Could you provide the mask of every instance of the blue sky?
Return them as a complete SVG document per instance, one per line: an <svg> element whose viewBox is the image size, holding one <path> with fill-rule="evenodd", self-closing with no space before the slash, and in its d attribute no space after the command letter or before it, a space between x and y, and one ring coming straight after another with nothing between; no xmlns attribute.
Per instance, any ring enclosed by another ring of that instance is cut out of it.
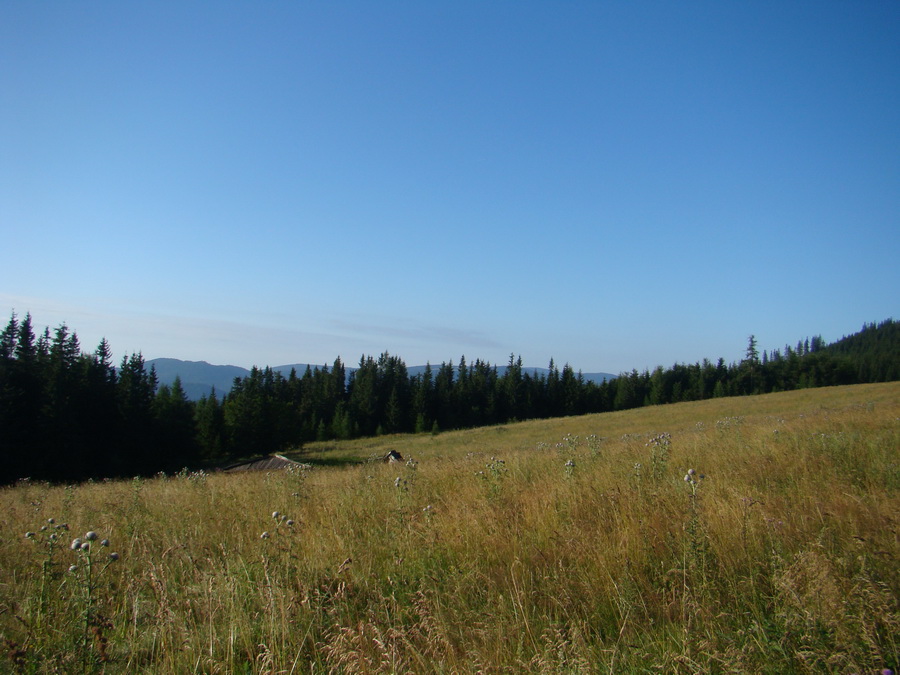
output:
<svg viewBox="0 0 900 675"><path fill-rule="evenodd" d="M119 360L127 352L245 366L357 359L389 350L410 364L479 358L503 365L512 352L534 367L567 363L588 373L742 356L751 332L767 350L819 333L830 342L873 321L900 317L900 3L894 2L242 2L7 2L0 10L0 310L31 314L38 328L67 323L90 351L105 335Z"/></svg>

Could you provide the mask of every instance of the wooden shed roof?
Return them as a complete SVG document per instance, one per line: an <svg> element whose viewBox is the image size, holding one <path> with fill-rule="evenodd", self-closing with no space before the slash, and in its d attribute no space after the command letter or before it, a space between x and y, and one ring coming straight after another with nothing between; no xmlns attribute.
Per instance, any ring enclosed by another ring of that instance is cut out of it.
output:
<svg viewBox="0 0 900 675"><path fill-rule="evenodd" d="M290 459L281 455L276 454L259 459L232 465L224 468L225 472L254 471L270 471L284 469L292 467L303 468L307 468L311 465L301 463Z"/></svg>

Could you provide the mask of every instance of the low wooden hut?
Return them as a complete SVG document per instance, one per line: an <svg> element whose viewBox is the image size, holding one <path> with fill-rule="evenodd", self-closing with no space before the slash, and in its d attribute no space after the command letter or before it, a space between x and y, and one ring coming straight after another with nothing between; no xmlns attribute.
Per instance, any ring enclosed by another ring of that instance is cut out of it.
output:
<svg viewBox="0 0 900 675"><path fill-rule="evenodd" d="M304 464L288 458L279 454L274 454L269 456L228 466L222 470L228 472L257 471L273 471L291 468L309 468L309 464Z"/></svg>

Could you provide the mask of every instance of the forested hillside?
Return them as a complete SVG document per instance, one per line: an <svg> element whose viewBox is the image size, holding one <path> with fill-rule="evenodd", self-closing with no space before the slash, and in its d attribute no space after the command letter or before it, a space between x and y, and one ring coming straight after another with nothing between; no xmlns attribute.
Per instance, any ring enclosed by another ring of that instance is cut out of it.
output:
<svg viewBox="0 0 900 675"><path fill-rule="evenodd" d="M504 369L483 361L446 363L411 376L401 358L388 354L363 357L348 378L344 363L337 358L332 367L310 368L285 376L268 368L253 368L247 377L236 379L230 394L189 401L179 381L158 387L157 376L138 353L125 357L116 369L111 361L111 349L104 339L93 352L83 352L75 333L64 325L36 337L29 314L21 321L14 314L0 336L0 482L25 478L67 480L173 472L185 467L207 466L234 458L295 448L308 441L411 432L431 432L533 419L608 411L714 397L744 395L802 388L900 379L900 330L893 320L867 325L859 332L827 346L820 336L760 356L755 338L749 339L744 360L727 365L723 359L624 374L603 384L587 381L567 364L560 370L552 361L547 374L528 373L513 355Z"/></svg>

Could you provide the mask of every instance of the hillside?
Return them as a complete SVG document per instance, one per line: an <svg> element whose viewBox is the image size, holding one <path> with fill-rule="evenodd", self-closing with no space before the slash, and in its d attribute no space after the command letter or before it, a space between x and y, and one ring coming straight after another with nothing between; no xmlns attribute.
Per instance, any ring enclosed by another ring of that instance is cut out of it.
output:
<svg viewBox="0 0 900 675"><path fill-rule="evenodd" d="M230 391L235 378L242 378L249 375L250 371L242 367L226 365L215 365L202 361L186 361L169 358L158 358L147 361L146 368L154 368L160 385L171 385L180 378L183 390L189 399L198 400L204 396L209 396L214 389L219 396Z"/></svg>
<svg viewBox="0 0 900 675"><path fill-rule="evenodd" d="M709 400L452 432L313 444L303 456L314 463L309 470L236 474L184 473L177 476L57 486L27 481L0 491L0 505L9 535L0 546L0 605L17 610L0 614L11 672L79 672L610 673L874 673L900 666L900 547L898 543L900 382ZM355 462L390 447L403 452L405 463Z"/></svg>
<svg viewBox="0 0 900 675"><path fill-rule="evenodd" d="M391 449L397 450L405 457L419 458L435 455L447 458L463 458L475 448L484 453L500 450L530 451L541 442L558 451L567 436L577 438L580 444L586 444L589 437L596 436L605 444L651 436L662 432L687 434L727 426L730 419L736 424L750 423L763 425L790 416L804 419L814 410L816 417L828 416L828 410L861 409L898 409L900 405L900 381L882 384L838 386L751 396L728 397L666 405L650 406L621 411L528 421L441 433L436 436L429 434L398 434L341 441L325 441L306 444L303 449L288 454L299 461L330 465L363 461L375 457L382 457ZM889 449L892 453L900 448L899 444ZM900 481L900 472L894 477Z"/></svg>
<svg viewBox="0 0 900 675"><path fill-rule="evenodd" d="M861 381L882 382L900 380L900 323L889 319L878 324L872 323L864 326L860 332L843 338L825 347L824 351L846 359L853 363L857 377Z"/></svg>

